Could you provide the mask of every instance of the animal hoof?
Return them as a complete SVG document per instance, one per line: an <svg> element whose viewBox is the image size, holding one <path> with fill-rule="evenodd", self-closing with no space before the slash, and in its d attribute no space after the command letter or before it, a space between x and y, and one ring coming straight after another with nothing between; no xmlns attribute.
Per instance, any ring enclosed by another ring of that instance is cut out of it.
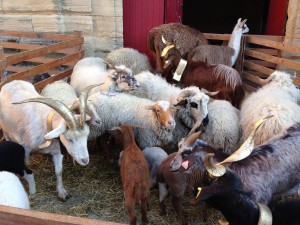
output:
<svg viewBox="0 0 300 225"><path fill-rule="evenodd" d="M68 198L68 196L67 192L64 188L58 192L58 197L61 201L65 202Z"/></svg>

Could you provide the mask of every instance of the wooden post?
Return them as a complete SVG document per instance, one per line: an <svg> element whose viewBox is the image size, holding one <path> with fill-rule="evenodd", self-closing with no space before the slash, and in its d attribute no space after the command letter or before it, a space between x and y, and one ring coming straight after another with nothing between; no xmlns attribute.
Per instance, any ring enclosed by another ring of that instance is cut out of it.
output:
<svg viewBox="0 0 300 225"><path fill-rule="evenodd" d="M1 46L0 48L0 81L3 82L5 78L4 75L6 67L6 60L4 56L3 48Z"/></svg>

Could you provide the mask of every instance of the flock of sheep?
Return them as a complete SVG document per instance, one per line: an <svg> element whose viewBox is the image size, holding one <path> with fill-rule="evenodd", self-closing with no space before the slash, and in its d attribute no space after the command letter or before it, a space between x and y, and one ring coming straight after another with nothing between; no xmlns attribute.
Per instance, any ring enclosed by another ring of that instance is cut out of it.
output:
<svg viewBox="0 0 300 225"><path fill-rule="evenodd" d="M271 201L275 195L284 193L293 194L299 192L300 173L300 90L294 85L292 75L277 70L265 80L257 78L263 87L245 97L240 75L233 67L238 54L242 34L249 31L245 21L239 19L233 30L228 46L209 45L202 33L182 24L166 24L152 29L149 34L149 49L153 52L156 62L156 70L152 69L147 57L134 49L124 48L115 50L108 54L106 59L88 57L81 60L75 65L70 82L60 81L48 84L39 94L30 82L15 80L3 86L0 93L0 124L6 141L0 143L0 170L6 172L0 172L0 204L30 209L30 203L27 193L15 174L25 179L28 183L30 198L36 193L35 180L32 172L29 168L30 154L39 152L52 155L57 181L57 192L60 199L66 201L68 193L63 184L63 156L61 152L60 141L78 165L87 166L89 161L88 141L99 140L107 158L110 159L110 153L114 148L107 139L111 135L123 148L119 160L121 178L124 190L125 204L131 225L138 224L134 209L137 203L141 204L141 224L147 224L147 204L151 188L158 184L159 192L159 204L163 215L166 211L164 201L168 194L172 195L172 203L182 224L188 224L180 204L186 192L200 191L190 203L202 201L221 211L230 225L239 224L272 224L272 212L274 224L300 224L300 217L295 214L295 208L300 207L298 199L281 203ZM268 216L260 218L261 212Z"/></svg>

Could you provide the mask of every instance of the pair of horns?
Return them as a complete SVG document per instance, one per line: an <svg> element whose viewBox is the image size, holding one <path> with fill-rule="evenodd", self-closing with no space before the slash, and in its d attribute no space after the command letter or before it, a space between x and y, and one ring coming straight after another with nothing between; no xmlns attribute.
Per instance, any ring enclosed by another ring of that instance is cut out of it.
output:
<svg viewBox="0 0 300 225"><path fill-rule="evenodd" d="M170 49L175 48L175 45L167 41L166 40L162 35L162 41L166 46L162 51L161 53L161 57L165 57L168 53Z"/></svg>
<svg viewBox="0 0 300 225"><path fill-rule="evenodd" d="M222 164L227 164L232 162L239 161L249 156L253 150L254 146L254 135L259 126L268 119L274 116L272 115L266 117L261 119L255 123L253 131L251 133L244 143L241 146L241 147L228 157L226 159L219 163L215 164L212 163L212 158L214 154L210 153L208 153L205 157L204 164L206 168L207 171L214 177L219 177L225 174L226 170L226 167Z"/></svg>
<svg viewBox="0 0 300 225"><path fill-rule="evenodd" d="M37 102L42 103L50 107L56 111L63 117L67 124L69 128L70 129L74 130L78 128L76 124L76 121L74 115L70 109L62 102L58 100L55 100L51 98L31 98L18 102L14 102L11 104L21 104L31 102ZM92 88L93 88L99 85L98 83L97 85L93 85L89 86L82 92L81 93L79 98L80 100L80 111L81 117L80 122L80 126L83 126L85 122L86 116L86 112L85 114L88 94Z"/></svg>

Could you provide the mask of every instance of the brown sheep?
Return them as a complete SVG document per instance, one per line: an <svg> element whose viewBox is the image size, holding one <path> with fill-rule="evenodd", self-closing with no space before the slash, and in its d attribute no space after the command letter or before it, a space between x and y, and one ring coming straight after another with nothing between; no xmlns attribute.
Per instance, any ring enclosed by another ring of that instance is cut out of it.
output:
<svg viewBox="0 0 300 225"><path fill-rule="evenodd" d="M167 40L172 42L176 42L176 44L179 50L180 54L183 58L186 58L188 52L197 46L202 45L207 45L208 43L203 34L199 31L195 29L185 25L177 23L171 23L167 24L163 24L150 30L148 37L148 46L149 50L153 53L154 58L156 61L156 72L161 74L164 72L163 65L164 65L163 60L161 57L161 53L165 46L165 45L162 41L162 36Z"/></svg>
<svg viewBox="0 0 300 225"><path fill-rule="evenodd" d="M110 131L113 135L116 135L116 139L121 141L123 145L124 149L123 154L121 161L121 178L123 186L124 191L125 203L125 208L127 209L129 216L130 225L137 225L137 219L135 213L135 207L136 203L141 203L141 219L143 225L147 224L147 207L148 199L150 195L150 190L151 182L150 175L147 162L141 150L136 144L134 139L134 135L132 126L126 125L121 125L121 126L112 128Z"/></svg>
<svg viewBox="0 0 300 225"><path fill-rule="evenodd" d="M218 91L218 94L214 96L214 99L228 100L235 108L239 108L245 94L242 85L242 81L239 73L234 69L228 66L220 64L209 64L205 62L201 61L194 61L188 57L186 66L182 70L182 75L180 81L183 87L193 86L198 86L199 88L203 88L211 92ZM164 50L164 68L171 68L175 70L181 62L182 58L178 49L174 46ZM169 73L166 78L168 82L172 82L173 73Z"/></svg>

